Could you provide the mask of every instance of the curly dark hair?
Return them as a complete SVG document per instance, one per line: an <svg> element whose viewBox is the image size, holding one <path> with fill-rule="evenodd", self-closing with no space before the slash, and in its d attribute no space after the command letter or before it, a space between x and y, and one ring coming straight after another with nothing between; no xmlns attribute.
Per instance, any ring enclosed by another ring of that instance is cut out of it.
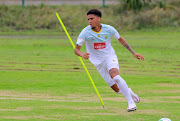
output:
<svg viewBox="0 0 180 121"><path fill-rule="evenodd" d="M98 9L90 9L87 13L87 15L92 14L93 14L99 17L103 17L102 16L101 10L100 12Z"/></svg>

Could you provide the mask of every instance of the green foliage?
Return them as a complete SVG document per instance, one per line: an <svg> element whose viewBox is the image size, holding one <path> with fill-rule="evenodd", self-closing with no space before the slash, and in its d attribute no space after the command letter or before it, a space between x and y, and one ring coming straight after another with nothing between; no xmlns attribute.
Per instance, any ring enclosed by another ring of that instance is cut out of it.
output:
<svg viewBox="0 0 180 121"><path fill-rule="evenodd" d="M22 6L15 5L9 6L4 5L0 5L0 32L17 31L35 31L41 29L45 29L50 30L56 32L63 31L60 27L60 25L55 13L58 12L64 24L69 32L77 32L81 31L84 27L88 25L86 13L89 9L93 8L97 8L102 11L102 23L109 24L113 26L120 31L125 31L141 29L145 29L163 27L180 27L180 17L179 13L180 9L179 7L180 3L175 1L171 1L167 3L162 1L157 1L157 3L153 3L149 4L148 0L144 2L140 0L123 0L127 4L111 5L107 5L105 9L100 6L80 5L70 5L52 6L48 6L44 4L36 5L38 6L32 5L26 6L23 9Z"/></svg>
<svg viewBox="0 0 180 121"><path fill-rule="evenodd" d="M138 11L142 9L142 0L123 0L124 6L125 11L126 9L129 10L134 9L132 10Z"/></svg>

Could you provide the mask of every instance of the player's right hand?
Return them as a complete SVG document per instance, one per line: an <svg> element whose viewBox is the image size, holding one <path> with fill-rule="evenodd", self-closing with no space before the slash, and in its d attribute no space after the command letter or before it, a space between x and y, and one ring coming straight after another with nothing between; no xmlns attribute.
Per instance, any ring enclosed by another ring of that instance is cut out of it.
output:
<svg viewBox="0 0 180 121"><path fill-rule="evenodd" d="M89 59L89 55L91 54L88 53L84 53L82 57L85 59Z"/></svg>
<svg viewBox="0 0 180 121"><path fill-rule="evenodd" d="M133 56L138 59L141 60L145 60L143 56L137 53L134 53Z"/></svg>

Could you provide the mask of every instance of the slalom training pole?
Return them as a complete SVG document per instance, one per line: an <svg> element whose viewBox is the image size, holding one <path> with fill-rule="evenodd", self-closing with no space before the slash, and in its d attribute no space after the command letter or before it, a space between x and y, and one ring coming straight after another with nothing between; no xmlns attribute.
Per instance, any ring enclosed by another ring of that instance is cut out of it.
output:
<svg viewBox="0 0 180 121"><path fill-rule="evenodd" d="M81 57L79 56L78 56L87 74L96 92L102 104L102 105L104 109L104 104L98 91L89 73ZM65 32L71 43L74 49L75 49L75 46L72 40L65 27L57 12L56 11L56 15Z"/></svg>

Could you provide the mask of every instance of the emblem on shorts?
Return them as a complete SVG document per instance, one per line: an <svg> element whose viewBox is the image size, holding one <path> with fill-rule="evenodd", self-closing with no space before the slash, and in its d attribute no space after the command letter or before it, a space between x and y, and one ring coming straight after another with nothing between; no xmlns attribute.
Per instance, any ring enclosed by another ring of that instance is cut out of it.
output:
<svg viewBox="0 0 180 121"><path fill-rule="evenodd" d="M108 39L107 35L105 35L105 39Z"/></svg>

